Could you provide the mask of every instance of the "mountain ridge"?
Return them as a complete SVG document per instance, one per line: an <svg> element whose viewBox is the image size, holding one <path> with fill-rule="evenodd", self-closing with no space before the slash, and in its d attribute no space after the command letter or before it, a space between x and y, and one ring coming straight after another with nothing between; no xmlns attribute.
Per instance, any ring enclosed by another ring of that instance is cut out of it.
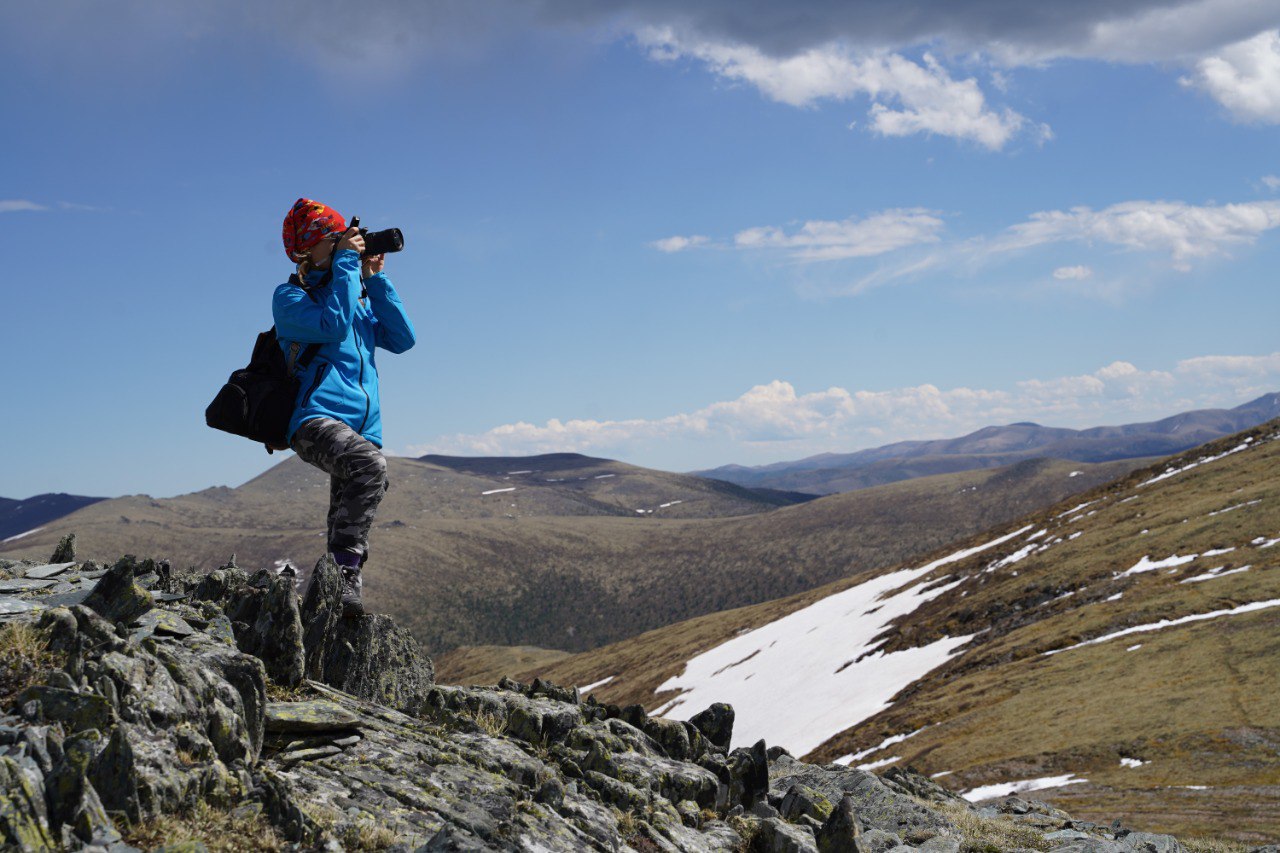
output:
<svg viewBox="0 0 1280 853"><path fill-rule="evenodd" d="M1266 394L1230 409L1209 409L1186 411L1154 421L1076 430L1024 422L1001 426L988 426L956 438L898 442L851 453L824 453L798 460L755 466L728 465L692 473L748 486L758 486L821 494L829 494L919 476L923 473L941 473L1007 464L1026 457L1047 457L1089 462L1174 454L1280 416L1280 392Z"/></svg>

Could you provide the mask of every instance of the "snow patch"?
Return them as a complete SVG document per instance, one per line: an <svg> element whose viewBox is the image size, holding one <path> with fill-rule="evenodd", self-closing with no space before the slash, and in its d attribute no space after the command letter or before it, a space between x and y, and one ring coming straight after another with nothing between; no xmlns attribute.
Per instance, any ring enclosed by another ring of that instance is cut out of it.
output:
<svg viewBox="0 0 1280 853"><path fill-rule="evenodd" d="M909 586L945 564L954 563L1027 533L1029 525L1000 538L943 557L917 569L899 571L875 577L753 630L748 631L687 661L683 672L660 685L656 691L681 690L683 703L661 709L670 719L686 719L713 702L727 702L735 708L734 742L750 743L760 739L784 746L795 755L804 755L832 736L886 709L895 694L946 661L951 653L968 642L972 636L944 637L928 645L887 654L877 650L878 637L891 622L960 584L963 579L941 586L927 582Z"/></svg>
<svg viewBox="0 0 1280 853"><path fill-rule="evenodd" d="M1203 457L1179 468L1170 468L1161 474L1139 484L1139 487L1150 485L1193 469L1201 465L1216 461L1238 452L1248 449L1252 444L1253 440L1251 436L1238 446L1215 456Z"/></svg>
<svg viewBox="0 0 1280 853"><path fill-rule="evenodd" d="M1136 768L1144 765L1149 762L1144 761L1132 758L1120 758L1120 764L1127 768Z"/></svg>
<svg viewBox="0 0 1280 853"><path fill-rule="evenodd" d="M1144 555L1137 564L1124 572L1116 574L1115 577L1120 578L1142 573L1183 565L1197 559L1198 554L1193 554L1181 557L1175 554L1163 560L1151 561L1149 557Z"/></svg>
<svg viewBox="0 0 1280 853"><path fill-rule="evenodd" d="M889 746L900 743L925 730L929 726L925 726L911 732L890 736L876 746L835 759L834 763L845 765L862 759Z"/></svg>
<svg viewBox="0 0 1280 853"><path fill-rule="evenodd" d="M961 794L965 800L972 802L1007 796L1013 794L1086 783L1088 779L1076 778L1073 773L1060 776L1039 778L984 786L972 789Z"/></svg>
<svg viewBox="0 0 1280 853"><path fill-rule="evenodd" d="M1200 575L1184 579L1180 583L1188 583L1201 582L1247 571L1251 568L1251 564L1246 566L1224 571L1225 566L1220 566Z"/></svg>
<svg viewBox="0 0 1280 853"><path fill-rule="evenodd" d="M512 492L516 490L516 487L509 487L505 488L502 488L485 491L482 492L481 495L489 495L501 493Z"/></svg>
<svg viewBox="0 0 1280 853"><path fill-rule="evenodd" d="M6 538L0 541L7 542L14 541L36 533L44 529L44 525Z"/></svg>
<svg viewBox="0 0 1280 853"><path fill-rule="evenodd" d="M901 760L901 756L893 756L888 758L865 764L859 765L857 769L869 771L883 767Z"/></svg>
<svg viewBox="0 0 1280 853"><path fill-rule="evenodd" d="M1063 648L1042 653L1043 657L1091 645L1097 644L1130 634L1156 631L1166 628L1226 616L1239 615L1280 606L1280 599L1253 602L1233 608L1192 615L1136 626Z"/></svg>
<svg viewBox="0 0 1280 853"><path fill-rule="evenodd" d="M1210 517L1228 513L1238 509L1258 504L1262 502L1262 499L1254 499L1256 500L1249 501L1224 508L1224 509L1209 512L1208 515Z"/></svg>
<svg viewBox="0 0 1280 853"><path fill-rule="evenodd" d="M612 675L598 681L579 687L578 689L581 695L587 696L590 691L605 685L613 680L617 676L612 676Z"/></svg>

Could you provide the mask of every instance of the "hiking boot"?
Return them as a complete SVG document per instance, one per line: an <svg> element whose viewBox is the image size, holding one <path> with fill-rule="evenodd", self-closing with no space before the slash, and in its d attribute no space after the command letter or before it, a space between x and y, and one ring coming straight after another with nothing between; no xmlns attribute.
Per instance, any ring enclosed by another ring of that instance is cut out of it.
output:
<svg viewBox="0 0 1280 853"><path fill-rule="evenodd" d="M358 567L354 568L341 566L342 598L343 616L350 618L364 616L361 594L362 585L361 572Z"/></svg>

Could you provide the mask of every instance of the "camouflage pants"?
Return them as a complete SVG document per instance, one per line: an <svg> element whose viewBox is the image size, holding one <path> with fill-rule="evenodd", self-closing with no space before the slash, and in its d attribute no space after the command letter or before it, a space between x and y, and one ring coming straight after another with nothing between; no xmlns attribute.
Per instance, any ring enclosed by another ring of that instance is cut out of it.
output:
<svg viewBox="0 0 1280 853"><path fill-rule="evenodd" d="M330 502L328 516L328 543L330 551L345 549L366 555L368 551L368 537L375 513L388 487L386 460L379 448L342 422L324 417L308 420L299 426L291 440L291 447L301 459L330 474Z"/></svg>

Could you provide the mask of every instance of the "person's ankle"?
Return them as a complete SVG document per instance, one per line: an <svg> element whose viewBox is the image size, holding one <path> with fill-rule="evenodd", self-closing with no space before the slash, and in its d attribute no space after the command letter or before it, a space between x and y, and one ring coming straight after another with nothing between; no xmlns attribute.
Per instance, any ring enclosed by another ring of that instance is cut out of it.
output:
<svg viewBox="0 0 1280 853"><path fill-rule="evenodd" d="M332 553L333 558L336 563L344 568L359 570L361 562L361 556L360 552L347 549L335 549Z"/></svg>

